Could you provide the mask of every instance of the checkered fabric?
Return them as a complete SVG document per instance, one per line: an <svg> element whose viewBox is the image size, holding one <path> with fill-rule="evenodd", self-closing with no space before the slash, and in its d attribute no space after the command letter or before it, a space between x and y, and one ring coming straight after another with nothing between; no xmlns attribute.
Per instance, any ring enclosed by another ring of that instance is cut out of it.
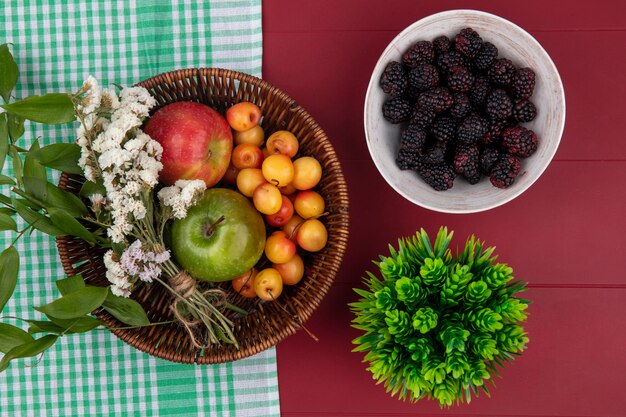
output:
<svg viewBox="0 0 626 417"><path fill-rule="evenodd" d="M54 91L76 91L90 73L104 85L115 83L128 85L165 71L189 67L227 67L259 76L261 72L262 48L261 0L215 0L207 1L183 0L6 0L1 3L0 26L4 35L0 43L9 42L21 73L14 94L18 98ZM105 330L84 335L64 337L36 364L31 360L15 361L5 373L0 374L0 416L278 416L279 408L275 353L273 349L248 359L217 366L180 365L153 358L126 345ZM31 306L45 304L58 296L53 282L64 275L53 239L36 231L17 245L21 256L19 283L13 298L2 313L6 316L39 318ZM74 126L49 127L28 123L20 146L27 147L33 138L40 137L43 144L73 140ZM15 234L0 232L0 248L6 247Z"/></svg>

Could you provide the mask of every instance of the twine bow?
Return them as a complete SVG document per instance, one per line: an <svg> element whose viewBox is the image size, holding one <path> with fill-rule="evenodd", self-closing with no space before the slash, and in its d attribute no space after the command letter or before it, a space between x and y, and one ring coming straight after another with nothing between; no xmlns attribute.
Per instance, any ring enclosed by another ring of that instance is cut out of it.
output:
<svg viewBox="0 0 626 417"><path fill-rule="evenodd" d="M218 288L212 288L201 292L197 290L197 281L184 270L167 280L173 291L178 295L171 306L172 311L177 320L184 326L194 346L198 349L208 349L211 344L220 340L237 345L235 338L230 329L232 322L220 314L220 309L225 306L229 306L226 292ZM206 335L203 330L207 330L210 334ZM205 344L198 341L204 340Z"/></svg>

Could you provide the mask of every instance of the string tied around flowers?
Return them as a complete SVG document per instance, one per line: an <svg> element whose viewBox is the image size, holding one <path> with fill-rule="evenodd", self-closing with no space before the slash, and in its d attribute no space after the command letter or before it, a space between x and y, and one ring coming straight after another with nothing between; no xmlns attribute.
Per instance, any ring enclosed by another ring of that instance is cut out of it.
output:
<svg viewBox="0 0 626 417"><path fill-rule="evenodd" d="M187 271L182 271L172 277L168 278L168 283L173 291L178 295L171 306L172 311L177 320L184 326L194 346L198 349L208 349L211 344L220 340L230 343L236 343L229 327L234 324L224 317L217 320L222 322L220 326L208 325L216 322L215 314L222 307L231 307L227 300L226 292L218 288L213 288L203 291L197 291L197 282ZM195 306L201 308L188 309L190 300ZM202 339L206 343L200 343Z"/></svg>

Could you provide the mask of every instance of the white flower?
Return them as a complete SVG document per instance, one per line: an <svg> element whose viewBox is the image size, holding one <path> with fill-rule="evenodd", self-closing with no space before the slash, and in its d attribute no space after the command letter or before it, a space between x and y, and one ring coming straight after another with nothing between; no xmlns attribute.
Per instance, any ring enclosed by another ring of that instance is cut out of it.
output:
<svg viewBox="0 0 626 417"><path fill-rule="evenodd" d="M180 219L186 217L188 208L196 204L206 189L206 184L201 180L178 180L175 184L169 187L165 187L158 192L158 197L162 205L171 207L173 216Z"/></svg>
<svg viewBox="0 0 626 417"><path fill-rule="evenodd" d="M82 88L84 96L80 103L77 107L83 114L88 114L92 113L100 106L102 95L102 91L96 79L91 75L87 79L84 83Z"/></svg>
<svg viewBox="0 0 626 417"><path fill-rule="evenodd" d="M97 193L89 196L89 199L91 203L91 207L92 209L95 213L99 213L106 204L106 198L101 194Z"/></svg>
<svg viewBox="0 0 626 417"><path fill-rule="evenodd" d="M143 106L149 110L156 105L156 101L145 88L141 87L129 87L122 90L120 95L121 107L125 107L130 104Z"/></svg>
<svg viewBox="0 0 626 417"><path fill-rule="evenodd" d="M111 291L116 295L124 297L128 297L131 293L132 287L135 281L130 278L124 270L119 262L114 259L115 255L113 251L109 249L104 256L104 263L107 270L106 275L107 279L111 282Z"/></svg>
<svg viewBox="0 0 626 417"><path fill-rule="evenodd" d="M109 168L122 168L128 166L132 163L133 157L132 153L126 150L117 148L112 148L102 153L98 158L98 162L101 168L101 169L105 170Z"/></svg>
<svg viewBox="0 0 626 417"><path fill-rule="evenodd" d="M131 293L131 292L127 290L112 284L110 288L112 293L117 296L126 298L130 297Z"/></svg>
<svg viewBox="0 0 626 417"><path fill-rule="evenodd" d="M113 89L103 89L102 92L102 96L101 100L102 106L111 109L115 109L120 106L118 105L120 104L119 99L117 95Z"/></svg>

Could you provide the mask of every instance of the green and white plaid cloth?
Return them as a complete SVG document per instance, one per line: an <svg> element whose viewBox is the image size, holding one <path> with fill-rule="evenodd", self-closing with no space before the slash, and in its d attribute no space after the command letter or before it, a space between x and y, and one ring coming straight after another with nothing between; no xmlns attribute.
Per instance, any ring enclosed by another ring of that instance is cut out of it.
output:
<svg viewBox="0 0 626 417"><path fill-rule="evenodd" d="M18 84L14 93L17 98L54 91L76 91L91 73L104 85L115 83L128 85L165 71L189 67L226 67L260 76L262 59L261 0L159 0L155 1L71 0L6 0L1 3L0 26L5 36L0 43L9 42L20 71ZM276 416L280 414L275 353L273 349L248 359L218 366L179 365L153 358L126 345L105 330L90 334L64 337L34 366L33 360L16 361L0 377L0 416ZM54 283L63 273L53 239L36 232L18 245L21 261L18 288L2 315L37 318L32 306L45 304L58 296ZM40 137L43 144L73 140L74 126L47 127L29 123L21 146L26 147L33 138ZM5 248L15 234L0 232L0 248Z"/></svg>

